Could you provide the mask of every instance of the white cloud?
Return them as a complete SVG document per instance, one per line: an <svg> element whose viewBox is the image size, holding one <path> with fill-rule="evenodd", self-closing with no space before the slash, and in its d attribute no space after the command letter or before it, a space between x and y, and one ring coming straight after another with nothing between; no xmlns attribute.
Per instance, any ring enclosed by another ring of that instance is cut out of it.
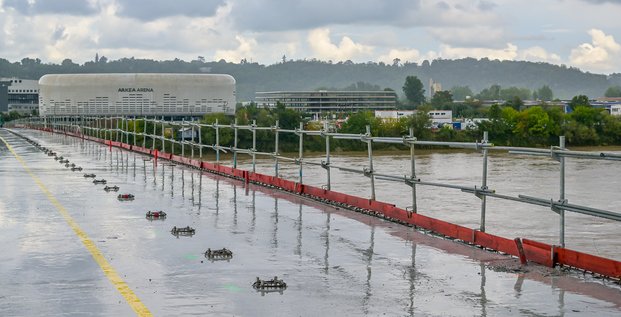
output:
<svg viewBox="0 0 621 317"><path fill-rule="evenodd" d="M316 58L324 60L331 60L340 61L356 59L356 58L370 55L373 51L373 47L357 43L347 36L343 36L339 44L333 44L330 38L330 30L327 28L320 28L309 31L308 42Z"/></svg>
<svg viewBox="0 0 621 317"><path fill-rule="evenodd" d="M402 63L407 62L417 62L421 60L421 56L420 52L416 49L391 49L387 54L379 56L378 61L380 61L388 64L392 64L394 59L399 58Z"/></svg>
<svg viewBox="0 0 621 317"><path fill-rule="evenodd" d="M246 38L238 34L235 38L239 42L239 46L235 49L231 50L217 50L214 56L214 60L218 60L223 59L230 62L238 62L243 59L252 59L253 55L253 51L257 46L257 41L252 38Z"/></svg>
<svg viewBox="0 0 621 317"><path fill-rule="evenodd" d="M615 42L613 35L606 35L603 31L596 29L592 29L588 32L592 37L593 46L602 47L605 49L616 53L621 51L621 45Z"/></svg>
<svg viewBox="0 0 621 317"><path fill-rule="evenodd" d="M519 50L518 57L520 60L524 60L536 62L561 63L561 57L556 54L547 52L544 48L538 46L534 46L523 50Z"/></svg>
<svg viewBox="0 0 621 317"><path fill-rule="evenodd" d="M499 49L482 48L478 47L473 48L469 47L453 47L449 45L442 45L439 54L442 58L454 59L467 57L496 59L501 60L515 60L518 55L518 47L510 43L507 43L505 48Z"/></svg>
<svg viewBox="0 0 621 317"><path fill-rule="evenodd" d="M620 65L618 65L621 49L621 45L616 42L613 36L607 35L602 31L597 29L591 29L588 32L592 39L591 43L584 43L571 50L570 59L570 63L578 66L587 70L596 71L612 71Z"/></svg>

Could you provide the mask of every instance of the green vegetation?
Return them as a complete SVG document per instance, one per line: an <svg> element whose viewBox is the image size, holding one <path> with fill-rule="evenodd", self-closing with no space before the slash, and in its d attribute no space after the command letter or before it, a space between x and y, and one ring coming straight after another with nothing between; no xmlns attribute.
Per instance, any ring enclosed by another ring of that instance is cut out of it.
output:
<svg viewBox="0 0 621 317"><path fill-rule="evenodd" d="M90 61L80 65L68 59L59 64L44 63L37 58L26 58L16 62L0 59L0 74L4 77L18 77L26 79L37 79L47 73L124 73L131 72L192 73L225 73L235 77L237 84L237 96L240 101L253 100L255 91L313 90L318 87L331 87L344 88L358 81L381 87L388 87L402 95L403 79L407 76L415 76L423 83L427 83L431 77L445 87L460 87L469 89L451 89L454 100L465 100L465 96L476 96L471 92L478 92L494 84L504 87L522 87L534 92L547 84L554 92L554 98L568 99L575 95L583 94L594 98L603 96L608 87L621 85L621 74L606 75L583 72L576 68L543 63L466 58L455 60L439 59L418 64L405 62L394 65L380 62L356 63L349 61L335 63L316 60L303 60L279 62L272 65L263 65L246 61L205 61L203 57L190 61L184 61L179 59L160 61L146 59L124 58L112 61L100 56L98 62ZM541 93L537 91L538 98L546 100Z"/></svg>
<svg viewBox="0 0 621 317"><path fill-rule="evenodd" d="M488 120L481 122L473 129L455 130L448 126L432 130L430 117L426 113L432 108L427 105L421 105L415 115L394 120L383 120L375 118L372 112L365 111L349 114L349 118L338 131L342 133L361 134L366 133L366 125L370 126L372 136L400 137L408 135L410 126L414 131L414 135L421 140L454 141L466 141L471 142L482 138L483 131L488 131L491 142L497 145L526 146L549 146L558 144L558 136L565 135L568 145L621 145L621 117L610 116L605 110L583 105L575 106L573 113L565 114L560 107L544 105L531 107L520 111L509 105L495 105L483 111ZM300 122L306 122L305 130L318 130L322 128L318 123L310 122L299 113L285 108L281 105L275 109L259 109L255 105L239 108L236 117L239 124L248 124L255 120L258 126L273 126L278 119L281 128L294 129L298 127ZM359 151L366 150L366 144L358 141L333 139L330 143L333 149ZM298 136L282 133L280 139L280 152L295 152L298 148ZM262 150L273 151L274 133L270 131L257 131L257 144L261 145ZM322 151L326 148L322 137L304 136L305 149L311 151ZM217 117L220 123L228 124L233 119L217 114L204 116L203 123L213 123ZM251 132L240 130L239 139L240 147L251 147ZM203 141L208 144L215 144L213 131L203 131ZM375 149L384 149L395 148L395 145L383 144L373 144ZM226 144L225 140L233 140L224 136L221 129L221 144Z"/></svg>
<svg viewBox="0 0 621 317"><path fill-rule="evenodd" d="M425 95L424 97L425 90L423 85L419 78L415 76L407 76L404 84L402 88L403 91L409 104L410 105L415 107L425 102Z"/></svg>
<svg viewBox="0 0 621 317"><path fill-rule="evenodd" d="M621 97L621 86L619 85L615 85L617 86L612 86L607 89L605 93L605 97L614 98Z"/></svg>

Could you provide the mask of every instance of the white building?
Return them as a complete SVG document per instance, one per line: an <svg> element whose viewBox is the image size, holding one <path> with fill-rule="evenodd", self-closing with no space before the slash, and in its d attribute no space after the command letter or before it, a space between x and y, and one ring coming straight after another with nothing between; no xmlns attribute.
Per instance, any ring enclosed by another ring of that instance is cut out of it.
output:
<svg viewBox="0 0 621 317"><path fill-rule="evenodd" d="M376 118L385 119L398 119L402 117L414 115L416 111L414 110L376 110L375 112L375 116Z"/></svg>
<svg viewBox="0 0 621 317"><path fill-rule="evenodd" d="M16 78L0 78L1 87L0 88L0 111L5 112L16 111L22 113L30 113L34 110L38 110L38 102L39 86L37 80L32 80Z"/></svg>
<svg viewBox="0 0 621 317"><path fill-rule="evenodd" d="M432 110L428 112L432 123L432 126L436 128L443 125L448 124L452 124L453 120L452 115L452 110ZM403 117L414 115L416 112L416 110L375 110L375 117L384 120L397 120Z"/></svg>
<svg viewBox="0 0 621 317"><path fill-rule="evenodd" d="M396 106L396 95L394 91L331 91L321 90L319 91L286 91L256 92L255 100L258 106L263 107L275 107L279 102L288 108L303 112L320 114L326 112L351 112L380 109L394 109Z"/></svg>
<svg viewBox="0 0 621 317"><path fill-rule="evenodd" d="M169 74L147 73L128 73L126 74L63 74L45 75L39 80L40 92L39 96L40 116L69 115L118 115L141 116L201 116L207 113L221 112L234 115L236 102L235 95L235 80L231 75L213 74Z"/></svg>

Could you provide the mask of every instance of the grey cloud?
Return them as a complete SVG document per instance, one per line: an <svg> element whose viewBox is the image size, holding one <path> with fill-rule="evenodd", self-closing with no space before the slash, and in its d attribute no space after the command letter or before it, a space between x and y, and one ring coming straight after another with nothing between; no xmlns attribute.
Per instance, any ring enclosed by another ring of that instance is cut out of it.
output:
<svg viewBox="0 0 621 317"><path fill-rule="evenodd" d="M58 26L56 26L51 38L53 43L67 38L67 34L65 32L66 28L64 26L60 25Z"/></svg>
<svg viewBox="0 0 621 317"><path fill-rule="evenodd" d="M90 15L98 12L98 9L85 0L37 0L31 3L27 0L6 0L2 3L4 8L12 8L25 15L52 14L84 15Z"/></svg>
<svg viewBox="0 0 621 317"><path fill-rule="evenodd" d="M582 1L591 3L596 4L602 4L606 3L617 4L621 4L621 0L582 0Z"/></svg>
<svg viewBox="0 0 621 317"><path fill-rule="evenodd" d="M441 1L437 3L436 6L439 9L445 10L449 10L451 8L449 4L443 1Z"/></svg>
<svg viewBox="0 0 621 317"><path fill-rule="evenodd" d="M478 3L477 8L482 11L488 11L493 9L498 6L497 5L497 4L490 1L483 0Z"/></svg>
<svg viewBox="0 0 621 317"><path fill-rule="evenodd" d="M400 0L388 1L366 0L341 0L337 1L317 0L282 1L258 0L248 0L235 2L231 13L236 24L242 29L263 30L281 30L304 29L333 24L374 23L402 24L402 20L406 18L408 12L420 10L420 0Z"/></svg>
<svg viewBox="0 0 621 317"><path fill-rule="evenodd" d="M225 0L211 0L207 1L201 0L184 0L180 1L164 0L136 1L134 0L118 0L119 10L118 15L133 18L144 21L155 20L159 18L177 15L192 17L205 17L214 16L217 9L225 4Z"/></svg>

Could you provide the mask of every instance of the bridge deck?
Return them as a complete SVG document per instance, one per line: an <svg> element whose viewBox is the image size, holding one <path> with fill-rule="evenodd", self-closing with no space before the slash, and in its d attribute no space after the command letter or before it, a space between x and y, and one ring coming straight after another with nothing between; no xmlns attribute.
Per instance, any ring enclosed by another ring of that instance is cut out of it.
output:
<svg viewBox="0 0 621 317"><path fill-rule="evenodd" d="M600 315L618 315L621 305L621 292L617 286L537 266L519 267L516 260L419 233L411 229L375 218L326 206L295 196L178 166L173 167L146 161L139 155L72 138L31 131L23 133L85 169L81 172L72 172L22 139L0 129L0 134L25 163L31 174L0 141L0 239L5 242L0 255L0 316L72 315L130 315L140 302L154 315L206 314L255 316L274 315L486 315L556 315L587 312ZM272 278L275 274L289 285L282 293L261 294L250 287L256 277ZM235 256L229 261L210 261L201 254L208 248L218 249L223 247L233 250ZM94 173L120 188L119 193L107 192L83 177L83 173ZM196 236L176 238L169 229L188 225L196 229ZM164 221L148 221L143 215L149 210L165 210L169 215ZM120 193L133 193L135 201L120 201L115 198ZM123 282L135 296L121 295ZM100 253L106 261L94 261Z"/></svg>

